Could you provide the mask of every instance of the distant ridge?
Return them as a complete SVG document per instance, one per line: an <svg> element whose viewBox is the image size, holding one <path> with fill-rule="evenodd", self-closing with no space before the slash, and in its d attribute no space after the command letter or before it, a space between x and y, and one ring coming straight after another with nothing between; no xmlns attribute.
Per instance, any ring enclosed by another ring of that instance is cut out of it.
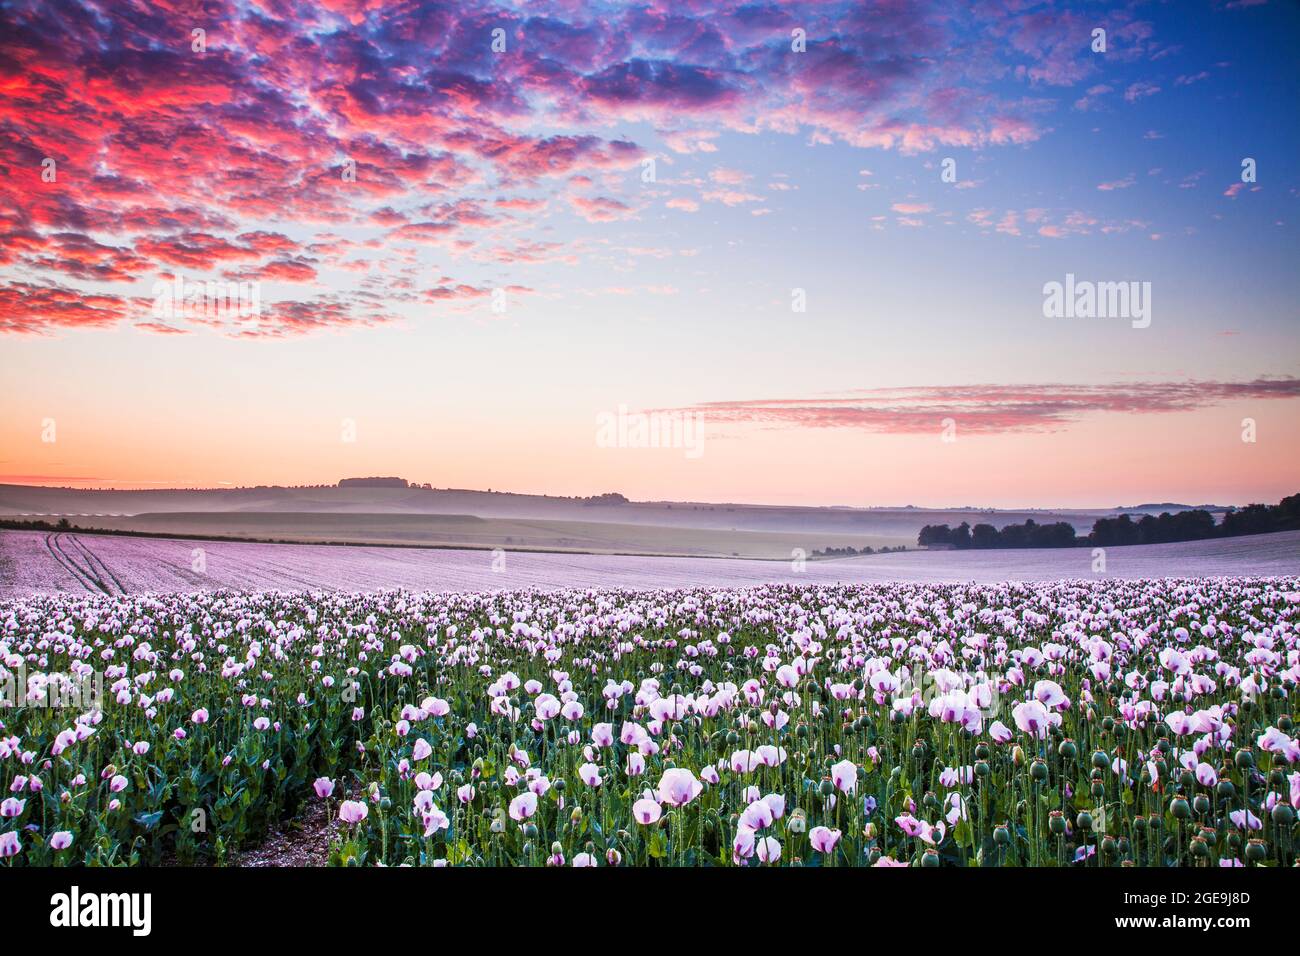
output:
<svg viewBox="0 0 1300 956"><path fill-rule="evenodd" d="M409 487L407 480L397 477L359 477L357 478L342 478L338 483L338 487L400 488L405 489Z"/></svg>

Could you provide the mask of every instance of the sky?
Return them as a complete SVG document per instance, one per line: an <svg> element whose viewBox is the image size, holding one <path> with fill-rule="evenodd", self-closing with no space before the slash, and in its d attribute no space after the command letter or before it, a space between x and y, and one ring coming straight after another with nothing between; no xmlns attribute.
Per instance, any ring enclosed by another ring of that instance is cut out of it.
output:
<svg viewBox="0 0 1300 956"><path fill-rule="evenodd" d="M0 481L85 487L189 487L329 483L350 475L395 475L441 487L773 504L1088 507L1159 501L1242 504L1300 492L1300 234L1298 5L1279 2L989 3L466 2L206 2L4 3L0 19ZM1122 283L1133 298L1120 314L1048 313L1050 283ZM638 425L700 424L692 439L649 448ZM174 301L176 282L202 296ZM214 294L234 288L242 311Z"/></svg>

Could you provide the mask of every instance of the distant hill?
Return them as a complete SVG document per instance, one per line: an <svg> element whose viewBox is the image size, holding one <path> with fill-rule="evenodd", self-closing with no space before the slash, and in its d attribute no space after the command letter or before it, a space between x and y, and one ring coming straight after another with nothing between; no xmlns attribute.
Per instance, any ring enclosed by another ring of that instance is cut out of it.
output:
<svg viewBox="0 0 1300 956"><path fill-rule="evenodd" d="M1119 513L1146 512L1174 512L1194 510L1205 510L1213 513L1228 511L1228 506L1209 504L1194 504L1168 503L1149 503L1130 506L1119 506L1114 510Z"/></svg>
<svg viewBox="0 0 1300 956"><path fill-rule="evenodd" d="M400 488L404 489L408 487L408 482L404 479L396 477L361 477L357 478L343 478L338 483L339 488Z"/></svg>

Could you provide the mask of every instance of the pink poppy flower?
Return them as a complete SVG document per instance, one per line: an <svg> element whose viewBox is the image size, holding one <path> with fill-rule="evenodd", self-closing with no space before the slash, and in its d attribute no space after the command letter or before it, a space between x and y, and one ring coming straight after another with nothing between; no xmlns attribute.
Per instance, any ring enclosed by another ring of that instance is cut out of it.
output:
<svg viewBox="0 0 1300 956"><path fill-rule="evenodd" d="M633 818L640 824L647 825L655 823L660 819L662 812L660 804L654 800L647 797L644 797L634 803L632 807Z"/></svg>
<svg viewBox="0 0 1300 956"><path fill-rule="evenodd" d="M517 795L509 804L509 815L516 821L521 822L533 816L537 812L538 800L537 795L530 791Z"/></svg>
<svg viewBox="0 0 1300 956"><path fill-rule="evenodd" d="M831 853L841 837L841 831L823 826L816 826L809 833L810 844L819 852L825 854Z"/></svg>
<svg viewBox="0 0 1300 956"><path fill-rule="evenodd" d="M368 815L368 808L364 802L356 801L344 801L340 804L339 813L339 818L344 822L350 825L355 825L366 819Z"/></svg>
<svg viewBox="0 0 1300 956"><path fill-rule="evenodd" d="M849 760L843 760L834 764L831 768L831 779L835 787L844 793L851 794L855 792L857 784L857 767L855 763Z"/></svg>
<svg viewBox="0 0 1300 956"><path fill-rule="evenodd" d="M679 768L673 768L664 771L657 788L657 792L661 801L679 807L689 804L703 789L702 785L690 770Z"/></svg>

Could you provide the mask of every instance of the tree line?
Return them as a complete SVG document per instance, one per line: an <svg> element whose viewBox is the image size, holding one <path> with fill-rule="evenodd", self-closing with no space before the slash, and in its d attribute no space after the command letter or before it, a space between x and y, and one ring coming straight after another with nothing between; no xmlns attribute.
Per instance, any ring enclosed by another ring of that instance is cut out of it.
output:
<svg viewBox="0 0 1300 956"><path fill-rule="evenodd" d="M1276 505L1250 504L1241 509L1229 508L1217 525L1211 513L1203 509L1147 514L1136 520L1128 514L1097 520L1088 535L1080 537L1069 522L1041 524L1029 519L1022 524L1010 524L999 530L990 524L982 523L971 526L965 521L953 529L946 524L924 526L918 536L918 546L963 549L1051 548L1165 543L1265 533L1300 529L1300 493L1283 499Z"/></svg>

